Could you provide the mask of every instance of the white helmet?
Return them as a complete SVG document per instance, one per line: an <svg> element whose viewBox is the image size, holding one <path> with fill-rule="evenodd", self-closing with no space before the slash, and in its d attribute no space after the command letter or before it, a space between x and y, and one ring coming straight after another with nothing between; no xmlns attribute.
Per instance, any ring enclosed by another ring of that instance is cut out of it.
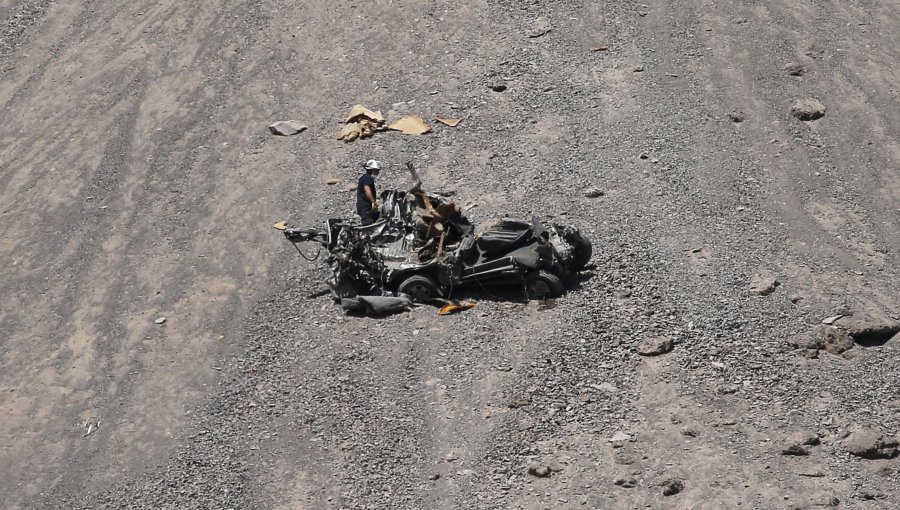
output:
<svg viewBox="0 0 900 510"><path fill-rule="evenodd" d="M374 160L368 160L365 164L364 166L366 170L381 170L382 168L382 164L380 161Z"/></svg>

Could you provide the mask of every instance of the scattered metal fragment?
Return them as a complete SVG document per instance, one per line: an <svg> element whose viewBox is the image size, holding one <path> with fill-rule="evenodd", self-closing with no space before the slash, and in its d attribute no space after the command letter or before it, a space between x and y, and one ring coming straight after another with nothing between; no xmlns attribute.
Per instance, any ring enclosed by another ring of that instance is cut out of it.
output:
<svg viewBox="0 0 900 510"><path fill-rule="evenodd" d="M414 115L409 115L398 120L388 126L389 129L396 130L408 135L418 135L425 134L432 131L432 129L421 117Z"/></svg>
<svg viewBox="0 0 900 510"><path fill-rule="evenodd" d="M82 422L82 426L85 430L83 437L87 437L98 430L100 426L100 419L95 417L90 417Z"/></svg>
<svg viewBox="0 0 900 510"><path fill-rule="evenodd" d="M462 119L452 118L445 118L436 116L432 118L438 122L442 124L446 125L450 127L456 127L460 123Z"/></svg>

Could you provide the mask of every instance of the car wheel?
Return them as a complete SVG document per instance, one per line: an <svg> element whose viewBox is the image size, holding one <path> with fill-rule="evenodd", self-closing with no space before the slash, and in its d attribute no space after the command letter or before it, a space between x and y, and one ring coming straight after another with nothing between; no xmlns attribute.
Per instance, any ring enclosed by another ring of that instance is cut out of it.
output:
<svg viewBox="0 0 900 510"><path fill-rule="evenodd" d="M437 283L430 277L422 275L414 275L402 281L398 288L398 292L408 295L414 302L424 302L439 297L439 292Z"/></svg>
<svg viewBox="0 0 900 510"><path fill-rule="evenodd" d="M574 255L571 269L576 271L584 268L589 262L592 256L592 243L579 232L573 232L567 240L573 247Z"/></svg>
<svg viewBox="0 0 900 510"><path fill-rule="evenodd" d="M563 282L554 274L542 270L529 272L525 277L525 284L526 290L530 299L541 299L554 298L560 296L564 290Z"/></svg>

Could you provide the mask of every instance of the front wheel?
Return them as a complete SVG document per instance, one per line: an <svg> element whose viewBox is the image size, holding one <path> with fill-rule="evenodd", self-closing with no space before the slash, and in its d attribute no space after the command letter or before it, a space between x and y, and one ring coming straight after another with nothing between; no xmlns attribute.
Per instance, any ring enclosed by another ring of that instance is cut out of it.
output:
<svg viewBox="0 0 900 510"><path fill-rule="evenodd" d="M402 281L398 288L398 292L407 295L415 302L426 302L432 299L439 297L439 293L438 286L434 279L430 277L422 275L413 275Z"/></svg>
<svg viewBox="0 0 900 510"><path fill-rule="evenodd" d="M569 234L567 241L573 246L574 255L571 267L571 269L577 271L583 269L589 262L592 256L592 243L578 231Z"/></svg>
<svg viewBox="0 0 900 510"><path fill-rule="evenodd" d="M564 287L560 278L553 274L542 270L528 272L525 276L525 286L529 299L545 299L558 297L563 293Z"/></svg>

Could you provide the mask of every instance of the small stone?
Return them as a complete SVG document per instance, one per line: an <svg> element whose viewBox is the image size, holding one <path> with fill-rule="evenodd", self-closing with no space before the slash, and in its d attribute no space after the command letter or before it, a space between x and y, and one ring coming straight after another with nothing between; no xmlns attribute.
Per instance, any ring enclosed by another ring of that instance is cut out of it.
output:
<svg viewBox="0 0 900 510"><path fill-rule="evenodd" d="M644 70L644 66L640 65L638 66L636 66L633 70L633 72L638 73L643 72Z"/></svg>
<svg viewBox="0 0 900 510"><path fill-rule="evenodd" d="M795 444L787 447L782 450L781 454L787 456L809 456L809 451L801 446Z"/></svg>
<svg viewBox="0 0 900 510"><path fill-rule="evenodd" d="M439 473L431 473L433 474L429 475L428 479L433 481L441 478L441 474Z"/></svg>
<svg viewBox="0 0 900 510"><path fill-rule="evenodd" d="M862 427L864 428L856 428L843 442L843 447L851 454L866 459L886 459L895 457L898 453L898 441L894 438L885 439L881 434L874 430Z"/></svg>
<svg viewBox="0 0 900 510"><path fill-rule="evenodd" d="M684 484L682 480L678 479L671 479L663 482L659 485L663 488L663 496L670 496L675 495L681 492L684 488Z"/></svg>
<svg viewBox="0 0 900 510"><path fill-rule="evenodd" d="M655 356L664 354L673 350L674 346L674 341L668 337L654 337L645 340L638 348L638 354L644 356Z"/></svg>
<svg viewBox="0 0 900 510"><path fill-rule="evenodd" d="M519 396L512 399L508 402L508 407L512 409L520 408L525 407L531 404L530 398L526 396Z"/></svg>
<svg viewBox="0 0 900 510"><path fill-rule="evenodd" d="M795 446L817 446L821 444L821 440L817 434L802 431L791 434L787 442L788 446L785 450L792 448ZM791 455L787 453L782 453L785 455Z"/></svg>
<svg viewBox="0 0 900 510"><path fill-rule="evenodd" d="M269 131L273 134L281 136L291 136L302 132L306 130L308 127L294 120L288 121L280 121L268 126Z"/></svg>
<svg viewBox="0 0 900 510"><path fill-rule="evenodd" d="M804 296L798 294L790 295L790 299L791 303L796 304L800 303L804 298Z"/></svg>
<svg viewBox="0 0 900 510"><path fill-rule="evenodd" d="M841 357L842 357L847 360L852 360L856 359L859 355L860 354L859 349L853 348L850 349L845 351L841 353Z"/></svg>
<svg viewBox="0 0 900 510"><path fill-rule="evenodd" d="M787 341L788 345L794 349L803 349L818 350L823 348L823 342L821 338L819 338L818 334L800 334L790 337Z"/></svg>
<svg viewBox="0 0 900 510"><path fill-rule="evenodd" d="M828 317L822 320L822 324L829 325L833 325L836 321L842 317L844 317L841 315L837 315L829 317Z"/></svg>
<svg viewBox="0 0 900 510"><path fill-rule="evenodd" d="M803 76L806 72L806 68L802 65L798 63L790 63L785 66L785 71L787 71L789 75L794 76Z"/></svg>
<svg viewBox="0 0 900 510"><path fill-rule="evenodd" d="M817 446L821 444L821 440L818 435L810 434L801 439L801 444L807 446Z"/></svg>
<svg viewBox="0 0 900 510"><path fill-rule="evenodd" d="M719 386L717 390L720 394L724 395L733 394L739 391L739 386L734 384L725 385Z"/></svg>
<svg viewBox="0 0 900 510"><path fill-rule="evenodd" d="M535 19L531 27L527 33L529 38L537 38L547 34L551 31L551 27L549 19L545 17L540 17Z"/></svg>
<svg viewBox="0 0 900 510"><path fill-rule="evenodd" d="M743 122L746 118L746 114L741 111L733 111L728 114L729 119L735 123L739 123Z"/></svg>
<svg viewBox="0 0 900 510"><path fill-rule="evenodd" d="M589 187L582 190L583 195L588 198L596 198L600 197L604 195L604 191L596 187Z"/></svg>
<svg viewBox="0 0 900 510"><path fill-rule="evenodd" d="M160 324L164 324L167 320L167 318L163 316L158 318L154 321L156 325L157 324L160 325Z"/></svg>
<svg viewBox="0 0 900 510"><path fill-rule="evenodd" d="M832 326L821 325L816 330L816 335L823 345L823 349L832 354L839 355L853 348L855 344L852 338L841 330Z"/></svg>
<svg viewBox="0 0 900 510"><path fill-rule="evenodd" d="M633 478L619 478L615 480L614 484L621 487L626 488L633 488L637 486L637 481Z"/></svg>
<svg viewBox="0 0 900 510"><path fill-rule="evenodd" d="M537 477L542 478L549 477L552 472L549 466L543 465L531 465L528 469L528 474Z"/></svg>
<svg viewBox="0 0 900 510"><path fill-rule="evenodd" d="M593 388L606 393L616 393L617 390L616 386L608 382L604 382L598 385L592 385Z"/></svg>
<svg viewBox="0 0 900 510"><path fill-rule="evenodd" d="M795 355L808 359L818 359L820 350L818 349L799 349L794 352Z"/></svg>
<svg viewBox="0 0 900 510"><path fill-rule="evenodd" d="M627 441L631 439L631 436L621 431L617 431L612 437L608 439L609 442L614 443Z"/></svg>
<svg viewBox="0 0 900 510"><path fill-rule="evenodd" d="M798 119L802 121L812 121L820 118L825 115L826 109L822 103L814 99L808 98L795 101L791 108L791 114Z"/></svg>
<svg viewBox="0 0 900 510"><path fill-rule="evenodd" d="M499 82L495 82L490 85L491 89L496 92L503 92L507 89L507 85L505 83Z"/></svg>
<svg viewBox="0 0 900 510"><path fill-rule="evenodd" d="M762 275L755 275L751 280L748 287L750 291L763 296L771 295L781 283L772 276Z"/></svg>
<svg viewBox="0 0 900 510"><path fill-rule="evenodd" d="M826 507L837 507L840 505L840 501L837 497L831 496L819 496L821 497L814 498L813 501L810 501L811 506Z"/></svg>
<svg viewBox="0 0 900 510"><path fill-rule="evenodd" d="M694 438L699 437L700 433L700 432L695 429L691 428L685 428L681 430L681 434L686 437L689 437Z"/></svg>
<svg viewBox="0 0 900 510"><path fill-rule="evenodd" d="M614 462L619 465L631 465L636 462L635 458L630 454L623 451L617 453L614 457Z"/></svg>

